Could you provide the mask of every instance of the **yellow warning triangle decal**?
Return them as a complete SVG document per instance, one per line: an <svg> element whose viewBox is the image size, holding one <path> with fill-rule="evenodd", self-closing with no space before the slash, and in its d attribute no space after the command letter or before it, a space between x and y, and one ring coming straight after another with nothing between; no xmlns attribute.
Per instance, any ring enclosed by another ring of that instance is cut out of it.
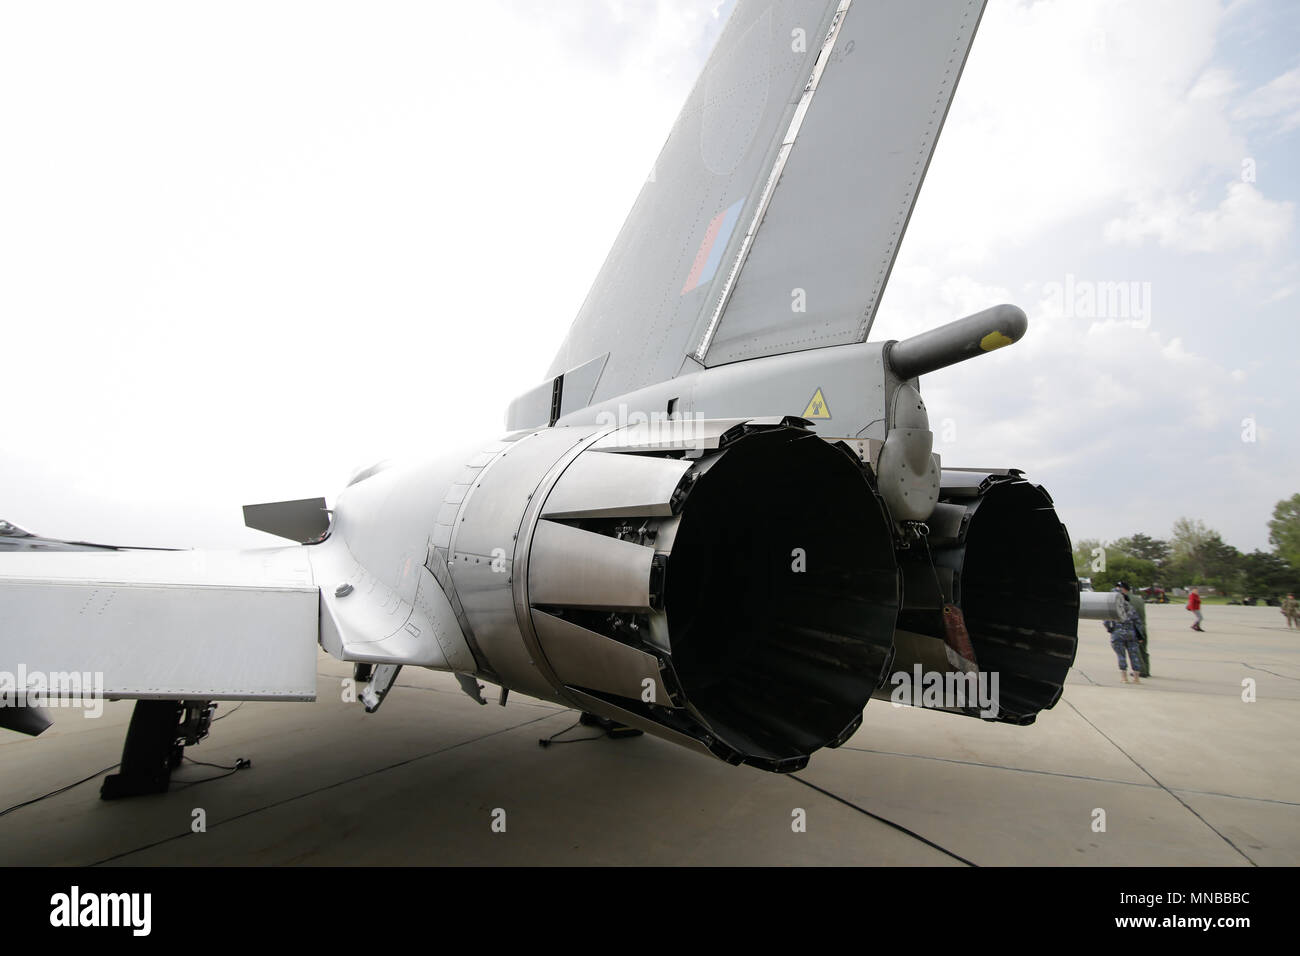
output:
<svg viewBox="0 0 1300 956"><path fill-rule="evenodd" d="M807 419L821 419L828 420L832 417L828 406L824 398L821 388L819 387L810 400L802 416Z"/></svg>

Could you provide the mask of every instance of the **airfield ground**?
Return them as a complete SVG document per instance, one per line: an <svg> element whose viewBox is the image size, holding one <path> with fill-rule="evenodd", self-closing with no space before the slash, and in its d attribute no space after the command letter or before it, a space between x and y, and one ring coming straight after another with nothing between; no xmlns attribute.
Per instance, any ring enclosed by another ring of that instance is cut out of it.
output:
<svg viewBox="0 0 1300 956"><path fill-rule="evenodd" d="M342 701L337 684L351 669L322 654L318 698L314 704L224 703L210 738L186 753L221 766L250 756L252 768L191 787L182 785L223 771L187 763L175 774L168 794L111 802L98 800L99 778L0 818L0 864L809 864L962 865L953 855L980 865L1295 865L1300 862L1300 631L1288 631L1277 608L1210 607L1204 634L1189 631L1191 614L1173 605L1149 607L1154 677L1137 686L1123 684L1101 623L1082 621L1080 650L1061 703L1024 729L871 702L861 729L842 749L820 751L795 778L722 764L648 736L620 741L602 739L542 749L537 741L573 724L576 714L548 703L513 696L507 707L474 704L449 676L407 669L377 715ZM117 761L132 704L119 701L93 721L67 709L40 739L0 731L0 809L71 783ZM872 818L864 810L907 828L949 853ZM196 808L204 811L207 832L192 832ZM805 810L806 832L792 829L796 809ZM1245 680L1254 680L1255 701L1242 700ZM1098 808L1105 812L1105 832L1094 830ZM593 732L579 726L565 737L585 737Z"/></svg>

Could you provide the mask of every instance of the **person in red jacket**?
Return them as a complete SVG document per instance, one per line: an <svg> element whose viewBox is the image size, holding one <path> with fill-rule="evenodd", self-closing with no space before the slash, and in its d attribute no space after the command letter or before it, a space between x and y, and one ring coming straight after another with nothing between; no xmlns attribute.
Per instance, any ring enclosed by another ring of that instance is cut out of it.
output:
<svg viewBox="0 0 1300 956"><path fill-rule="evenodd" d="M1190 628L1196 631L1203 631L1201 624L1203 617L1200 609L1201 603L1197 588L1193 586L1190 590L1186 607L1190 611L1194 613L1196 617L1196 621Z"/></svg>

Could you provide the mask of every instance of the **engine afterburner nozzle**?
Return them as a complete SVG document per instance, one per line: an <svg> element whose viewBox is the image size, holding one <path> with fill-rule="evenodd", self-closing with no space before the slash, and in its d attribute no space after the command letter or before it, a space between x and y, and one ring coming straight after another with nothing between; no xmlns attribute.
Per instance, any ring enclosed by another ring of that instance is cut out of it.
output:
<svg viewBox="0 0 1300 956"><path fill-rule="evenodd" d="M564 469L545 496L523 545L527 559L515 565L539 652L563 698L587 710L712 753L727 761L779 771L799 770L819 747L839 745L859 725L862 711L887 669L898 608L898 571L887 519L852 452L825 442L798 420L763 422L752 420L730 424L688 458L674 442L646 441L638 428L619 430L598 441Z"/></svg>

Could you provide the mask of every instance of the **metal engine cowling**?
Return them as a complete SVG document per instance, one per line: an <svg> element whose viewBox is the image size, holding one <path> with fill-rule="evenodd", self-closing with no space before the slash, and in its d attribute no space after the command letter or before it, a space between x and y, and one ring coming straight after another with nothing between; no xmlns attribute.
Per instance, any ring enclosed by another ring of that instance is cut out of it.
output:
<svg viewBox="0 0 1300 956"><path fill-rule="evenodd" d="M524 487L508 475L535 473L524 452L526 442L486 468L465 502L447 558L487 675L516 688L607 716L731 762L784 771L800 769L815 749L847 740L888 665L899 598L898 570L885 512L851 451L822 441L799 419L687 422L626 427L602 434L593 429L549 429L535 436L560 450L553 466L537 481L517 522L508 515L517 494L489 494L488 485ZM513 522L509 568L510 623L504 617L504 575L485 569L493 535L475 529L495 525L497 538Z"/></svg>

